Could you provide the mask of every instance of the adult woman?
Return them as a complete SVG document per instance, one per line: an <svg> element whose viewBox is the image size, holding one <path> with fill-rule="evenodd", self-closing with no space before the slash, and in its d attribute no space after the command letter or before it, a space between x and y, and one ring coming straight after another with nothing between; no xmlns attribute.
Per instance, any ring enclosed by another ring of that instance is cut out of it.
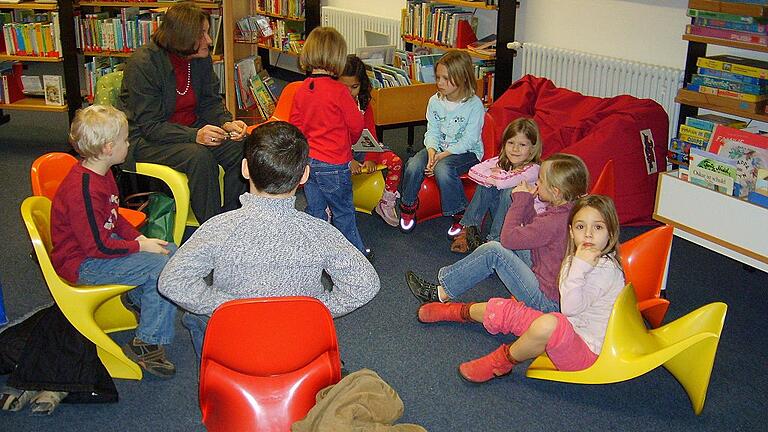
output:
<svg viewBox="0 0 768 432"><path fill-rule="evenodd" d="M160 26L148 44L140 48L132 55L125 68L120 97L119 107L129 117L131 152L127 158L128 167L136 161L163 164L185 173L189 182L192 209L200 223L223 211L219 199L218 164L224 168L224 211L238 207L238 198L245 190L245 184L240 177L240 162L242 158L242 146L239 142L246 136L246 125L241 121L232 121L232 114L227 111L218 92L219 80L214 73L209 52L210 41L208 16L193 3L178 3L168 9Z"/></svg>

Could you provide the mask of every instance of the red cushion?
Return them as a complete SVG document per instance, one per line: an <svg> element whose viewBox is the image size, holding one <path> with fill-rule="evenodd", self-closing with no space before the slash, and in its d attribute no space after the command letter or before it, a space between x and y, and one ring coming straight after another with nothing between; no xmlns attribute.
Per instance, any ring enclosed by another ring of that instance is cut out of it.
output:
<svg viewBox="0 0 768 432"><path fill-rule="evenodd" d="M508 123L521 116L533 117L540 129L543 143L543 158L557 152L573 154L582 158L591 174L591 183L594 183L608 159L614 159L616 178L616 205L621 223L627 225L653 224L652 217L658 173L648 174L647 161L659 171L665 170L666 144L668 140L668 116L660 105L649 99L640 99L626 95L609 98L589 97L570 90L556 87L550 80L527 75L514 83L487 111L495 119L495 128L499 137ZM648 159L640 131L650 129L654 140L649 153L653 155Z"/></svg>

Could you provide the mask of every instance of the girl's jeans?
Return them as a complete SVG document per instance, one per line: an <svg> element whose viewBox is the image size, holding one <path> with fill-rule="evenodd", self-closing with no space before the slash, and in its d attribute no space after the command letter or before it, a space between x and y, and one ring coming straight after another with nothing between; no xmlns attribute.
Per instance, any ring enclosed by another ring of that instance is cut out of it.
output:
<svg viewBox="0 0 768 432"><path fill-rule="evenodd" d="M156 345L165 345L171 343L174 337L174 320L177 309L174 304L161 296L157 289L158 278L169 258L177 249L174 244L170 243L165 247L172 252L168 255L146 252L138 252L123 257L106 259L90 258L83 261L80 266L78 284L85 285L120 284L137 286L126 293L131 302L141 308L138 328L135 333L137 338L146 343Z"/></svg>
<svg viewBox="0 0 768 432"><path fill-rule="evenodd" d="M488 241L500 241L500 233L508 210L511 204L511 189L506 189L500 190L494 187L489 187L478 185L471 201L465 212L461 222L462 226L474 226L480 228L486 213L490 212L492 219L492 223L487 236Z"/></svg>
<svg viewBox="0 0 768 432"><path fill-rule="evenodd" d="M467 207L467 201L460 175L467 173L471 167L479 163L474 153L465 153L463 154L451 155L442 160L435 165L434 176L439 187L441 203L444 216L451 216L461 212ZM403 177L401 203L405 206L412 206L416 201L420 189L425 177L424 170L429 159L426 148L418 152L408 160Z"/></svg>
<svg viewBox="0 0 768 432"><path fill-rule="evenodd" d="M310 176L304 187L304 191L307 202L306 213L319 219L327 220L326 208L330 208L333 216L332 223L356 248L365 254L365 248L356 224L355 211L352 192L351 171L349 167L349 163L337 165L327 163L310 158Z"/></svg>
<svg viewBox="0 0 768 432"><path fill-rule="evenodd" d="M509 292L519 300L532 308L545 312L559 312L559 303L546 297L539 288L539 283L531 268L530 250L519 250L515 251L504 248L500 243L494 241L482 245L469 255L454 264L440 269L438 275L439 282L451 299L456 298L487 278L495 272L499 277Z"/></svg>

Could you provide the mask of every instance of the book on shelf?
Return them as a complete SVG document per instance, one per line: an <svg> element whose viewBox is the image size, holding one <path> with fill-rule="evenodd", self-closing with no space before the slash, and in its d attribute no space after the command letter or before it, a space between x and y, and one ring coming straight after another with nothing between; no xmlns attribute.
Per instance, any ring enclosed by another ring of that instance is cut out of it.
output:
<svg viewBox="0 0 768 432"><path fill-rule="evenodd" d="M766 107L766 101L762 101L754 103L726 97L691 91L684 89L680 89L679 97L683 103L695 105L703 104L713 106L713 110L733 109L750 113L763 113Z"/></svg>
<svg viewBox="0 0 768 432"><path fill-rule="evenodd" d="M736 188L736 166L734 162L728 159L713 153L704 151L696 148L691 148L690 152L688 169L689 181L695 184L729 195L734 195Z"/></svg>
<svg viewBox="0 0 768 432"><path fill-rule="evenodd" d="M732 55L720 55L704 57L699 57L696 63L697 66L716 70L720 70L736 74L762 79L768 79L768 62Z"/></svg>
<svg viewBox="0 0 768 432"><path fill-rule="evenodd" d="M217 14L211 14L209 19L210 21L209 34L213 43L210 51L212 55L223 54L223 45L222 16Z"/></svg>
<svg viewBox="0 0 768 432"><path fill-rule="evenodd" d="M275 101L263 82L259 73L255 73L250 78L250 89L257 103L259 104L262 111L265 115L268 118L275 112Z"/></svg>
<svg viewBox="0 0 768 432"><path fill-rule="evenodd" d="M757 45L768 45L768 35L737 31L735 30L723 29L693 25L686 25L686 34L708 37Z"/></svg>
<svg viewBox="0 0 768 432"><path fill-rule="evenodd" d="M694 117L686 117L686 124L692 126L710 131L713 131L715 126L719 124L736 129L741 129L747 126L747 122L745 121L724 116L717 114L710 113L706 114L700 114Z"/></svg>
<svg viewBox="0 0 768 432"><path fill-rule="evenodd" d="M356 143L352 147L353 152L383 152L387 150L385 146L374 138L370 131L366 127L363 131L360 137Z"/></svg>
<svg viewBox="0 0 768 432"><path fill-rule="evenodd" d="M762 95L758 95L733 91L696 84L688 84L686 88L691 91L719 96L747 102L756 103L767 100L768 99L768 95L764 94Z"/></svg>
<svg viewBox="0 0 768 432"><path fill-rule="evenodd" d="M45 94L45 101L46 105L64 105L64 89L62 76L58 75L43 75L43 83Z"/></svg>
<svg viewBox="0 0 768 432"><path fill-rule="evenodd" d="M735 81L735 82L747 84L755 86L768 88L768 79L755 78L741 74L728 72L725 71L699 67L697 71L699 75L716 78L720 78L729 81Z"/></svg>
<svg viewBox="0 0 768 432"><path fill-rule="evenodd" d="M699 85L736 92L758 95L768 94L768 86L751 84L738 81L734 81L723 78L716 77L700 74L694 74L691 79L691 84Z"/></svg>
<svg viewBox="0 0 768 432"><path fill-rule="evenodd" d="M468 50L482 54L491 55L495 55L497 40L496 34L492 34L485 37L467 45Z"/></svg>
<svg viewBox="0 0 768 432"><path fill-rule="evenodd" d="M748 24L754 24L759 22L758 18L750 16L732 14L701 9L689 8L687 11L687 16L694 18L718 20Z"/></svg>
<svg viewBox="0 0 768 432"><path fill-rule="evenodd" d="M713 132L710 142L709 151L734 162L736 168L737 180L739 187L738 196L743 197L749 192L754 190L759 168L768 168L768 136L749 132L718 125Z"/></svg>
<svg viewBox="0 0 768 432"><path fill-rule="evenodd" d="M761 22L747 23L706 18L694 18L694 25L716 28L727 30L734 30L755 33L764 34L768 33L768 25Z"/></svg>
<svg viewBox="0 0 768 432"><path fill-rule="evenodd" d="M758 171L756 181L755 192L764 195L768 196L768 168L759 168Z"/></svg>
<svg viewBox="0 0 768 432"><path fill-rule="evenodd" d="M242 59L235 63L235 80L236 94L238 97L238 106L243 109L247 110L251 109L258 103L250 89L251 77L256 74L261 68L261 59L257 56L250 56Z"/></svg>

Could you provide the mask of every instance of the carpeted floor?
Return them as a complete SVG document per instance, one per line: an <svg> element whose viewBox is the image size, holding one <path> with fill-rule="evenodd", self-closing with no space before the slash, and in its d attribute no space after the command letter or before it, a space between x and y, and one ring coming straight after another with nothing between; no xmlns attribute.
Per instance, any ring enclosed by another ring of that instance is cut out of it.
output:
<svg viewBox="0 0 768 432"><path fill-rule="evenodd" d="M674 240L667 294L672 303L667 322L711 301L724 301L730 306L711 381L706 406L701 416L694 415L684 390L663 368L630 381L611 385L573 385L527 379L524 375L526 365L519 365L510 376L482 385L470 385L459 378L455 369L460 362L487 353L508 337L491 337L480 326L452 324L422 325L414 319L418 304L405 287L403 273L410 268L433 278L439 268L460 258L449 251L445 232L448 222L440 219L419 224L413 234L405 236L375 217L358 214L358 221L364 240L376 253L375 266L381 278L382 290L370 304L336 322L342 356L349 371L364 368L375 370L398 391L406 406L403 421L419 423L431 431L554 431L601 430L684 431L765 430L763 419L768 401L768 381L765 374L768 355L765 313L768 308L768 274L746 271L741 264L680 239ZM121 402L108 405L64 405L50 418L34 418L27 412L12 413L0 412L0 431L77 431L104 430L127 431L152 430L175 431L203 430L197 403L197 364L187 332L178 324L176 342L169 347L169 355L178 366L178 375L166 382L149 375L141 381L116 380ZM0 127L1 216L0 276L4 287L5 307L12 320L51 300L38 268L28 257L31 247L19 215L19 204L30 192L28 171L32 161L42 153L61 149L65 135L54 118L40 113ZM507 294L500 282L493 277L465 295L462 300L480 300ZM394 130L385 133L384 141L405 158L405 130ZM624 229L622 239L630 238L644 230ZM129 337L128 333L114 336L121 343Z"/></svg>

